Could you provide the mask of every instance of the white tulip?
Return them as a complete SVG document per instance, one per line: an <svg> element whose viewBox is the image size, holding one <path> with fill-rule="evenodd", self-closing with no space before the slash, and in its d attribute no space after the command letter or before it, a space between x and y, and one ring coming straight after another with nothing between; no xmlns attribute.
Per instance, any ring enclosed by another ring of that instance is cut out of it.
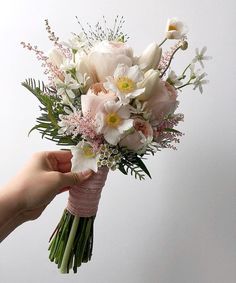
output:
<svg viewBox="0 0 236 283"><path fill-rule="evenodd" d="M154 43L149 44L138 59L138 63L143 71L146 71L150 69L156 69L160 61L162 53L162 50L157 43L153 42Z"/></svg>
<svg viewBox="0 0 236 283"><path fill-rule="evenodd" d="M159 71L153 69L149 69L144 75L144 80L138 84L138 87L141 88L145 88L145 89L144 93L138 96L137 99L140 101L145 101L149 99L155 93L159 86L160 82L160 80L159 75L160 75Z"/></svg>

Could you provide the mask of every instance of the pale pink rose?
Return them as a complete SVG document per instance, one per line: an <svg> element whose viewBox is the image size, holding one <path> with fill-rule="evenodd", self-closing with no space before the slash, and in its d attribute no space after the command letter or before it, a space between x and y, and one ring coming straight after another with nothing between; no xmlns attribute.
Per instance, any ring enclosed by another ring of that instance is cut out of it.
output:
<svg viewBox="0 0 236 283"><path fill-rule="evenodd" d="M155 94L151 96L149 100L146 101L147 103L145 107L146 111L151 111L151 118L152 122L158 122L162 117L167 115L169 114L173 114L178 104L177 97L177 92L175 88L167 82L163 81L161 81L157 89Z"/></svg>
<svg viewBox="0 0 236 283"><path fill-rule="evenodd" d="M91 90L92 90L94 94L98 95L100 93L106 94L109 92L104 88L103 83L96 83L91 86Z"/></svg>
<svg viewBox="0 0 236 283"><path fill-rule="evenodd" d="M110 41L105 40L100 42L94 46L88 56L90 65L93 72L98 82L104 82L107 76L112 76L118 64L124 64L131 67L133 62L133 50L123 42Z"/></svg>
<svg viewBox="0 0 236 283"><path fill-rule="evenodd" d="M134 125L133 123L134 130L133 132L125 136L119 143L120 146L125 147L126 147L131 150L136 151L142 149L145 144L145 138L148 138L153 136L153 130L149 122L141 119L140 118L136 118L135 120L134 118Z"/></svg>
<svg viewBox="0 0 236 283"><path fill-rule="evenodd" d="M96 93L91 89L89 89L86 95L81 95L81 104L82 112L84 116L88 115L92 118L96 118L95 117L98 112L102 112L104 108L104 103L108 101L115 101L116 97L113 93L109 92L100 92Z"/></svg>

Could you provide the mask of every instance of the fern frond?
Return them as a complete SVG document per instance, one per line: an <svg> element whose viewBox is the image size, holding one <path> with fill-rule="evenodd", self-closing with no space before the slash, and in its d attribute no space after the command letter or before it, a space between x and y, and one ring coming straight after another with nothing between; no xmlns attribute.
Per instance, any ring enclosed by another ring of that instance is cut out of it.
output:
<svg viewBox="0 0 236 283"><path fill-rule="evenodd" d="M34 94L37 94L38 92L43 93L49 95L54 95L56 94L56 90L52 87L45 86L44 82L38 80L36 83L36 80L32 78L28 78L30 79L26 79L25 82L22 82L22 85L28 89L28 90Z"/></svg>

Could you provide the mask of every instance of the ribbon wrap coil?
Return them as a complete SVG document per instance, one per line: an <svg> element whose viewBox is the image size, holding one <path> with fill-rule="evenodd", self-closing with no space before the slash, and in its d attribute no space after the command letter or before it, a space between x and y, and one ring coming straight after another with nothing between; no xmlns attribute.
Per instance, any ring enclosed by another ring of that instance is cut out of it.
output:
<svg viewBox="0 0 236 283"><path fill-rule="evenodd" d="M88 217L95 216L97 212L98 208L99 201L101 196L102 188L104 187L107 176L109 169L105 166L98 169L97 173L94 173L89 179L78 185L73 186L70 190L68 199L67 210L73 215L81 217Z"/></svg>

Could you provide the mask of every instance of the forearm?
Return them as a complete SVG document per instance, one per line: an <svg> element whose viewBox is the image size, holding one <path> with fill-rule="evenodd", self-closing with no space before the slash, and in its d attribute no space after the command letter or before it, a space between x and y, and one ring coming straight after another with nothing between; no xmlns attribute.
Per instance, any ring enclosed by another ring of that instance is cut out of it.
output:
<svg viewBox="0 0 236 283"><path fill-rule="evenodd" d="M22 207L21 206L21 196L19 191L10 184L7 185L0 189L0 240L2 240L13 230L19 225L20 225L21 211Z"/></svg>
<svg viewBox="0 0 236 283"><path fill-rule="evenodd" d="M4 224L0 227L0 243L13 231L19 226L23 223L25 222L25 220L20 213L19 214L9 220Z"/></svg>

